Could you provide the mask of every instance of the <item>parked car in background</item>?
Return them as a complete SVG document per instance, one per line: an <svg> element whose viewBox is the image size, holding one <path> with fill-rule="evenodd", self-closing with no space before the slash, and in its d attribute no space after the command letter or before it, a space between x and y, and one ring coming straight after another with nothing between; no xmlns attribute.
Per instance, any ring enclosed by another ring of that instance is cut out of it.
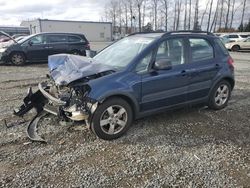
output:
<svg viewBox="0 0 250 188"><path fill-rule="evenodd" d="M16 39L17 38L21 37L28 36L28 34L14 34L16 35L12 35L12 38Z"/></svg>
<svg viewBox="0 0 250 188"><path fill-rule="evenodd" d="M7 41L12 40L10 38L4 35L1 35L1 32L0 34L0 43L5 42L9 42Z"/></svg>
<svg viewBox="0 0 250 188"><path fill-rule="evenodd" d="M5 63L10 62L15 65L22 65L29 61L47 61L49 55L64 53L81 55L86 56L86 50L90 50L89 42L83 34L71 33L40 33L38 34L34 34L17 41L15 39L11 38L14 42L2 47L0 50L0 61L5 62Z"/></svg>
<svg viewBox="0 0 250 188"><path fill-rule="evenodd" d="M249 35L245 34L226 34L219 36L225 38L229 39L229 42L234 42L241 41L247 38L248 38Z"/></svg>
<svg viewBox="0 0 250 188"><path fill-rule="evenodd" d="M31 88L29 93L24 100L24 104L15 112L16 115L22 116L34 107L37 109L38 114L29 125L35 126L44 111L51 113L67 120L80 121L86 121L94 133L99 137L106 140L110 140L120 137L128 130L131 125L133 120L153 114L168 109L180 108L187 105L202 104L207 105L212 109L218 110L226 107L234 87L234 70L233 61L224 45L219 38L211 33L195 31L175 31L177 32L157 33L143 33L133 34L114 43L100 52L93 58L88 58L63 54L50 56L48 63L51 75L51 79L38 85L39 90L33 94Z"/></svg>
<svg viewBox="0 0 250 188"><path fill-rule="evenodd" d="M229 50L235 51L244 50L250 50L250 36L249 38L242 40L244 41L233 42L225 44L226 48Z"/></svg>
<svg viewBox="0 0 250 188"><path fill-rule="evenodd" d="M219 37L223 43L224 44L226 44L230 42L230 39L226 37Z"/></svg>

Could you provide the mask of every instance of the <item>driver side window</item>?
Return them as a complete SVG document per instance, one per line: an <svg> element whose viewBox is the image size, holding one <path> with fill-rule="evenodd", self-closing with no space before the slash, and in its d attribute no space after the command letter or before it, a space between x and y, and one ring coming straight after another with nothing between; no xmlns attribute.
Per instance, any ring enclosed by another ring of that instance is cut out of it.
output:
<svg viewBox="0 0 250 188"><path fill-rule="evenodd" d="M41 44L45 44L44 36L40 35L39 35L37 36L36 36L30 39L30 42L32 42L32 44L37 45Z"/></svg>
<svg viewBox="0 0 250 188"><path fill-rule="evenodd" d="M168 39L170 40L163 41L160 45L157 52L156 57L156 61L161 59L165 59L170 61L172 65L173 66L183 64L185 63L184 54L184 40L182 39Z"/></svg>

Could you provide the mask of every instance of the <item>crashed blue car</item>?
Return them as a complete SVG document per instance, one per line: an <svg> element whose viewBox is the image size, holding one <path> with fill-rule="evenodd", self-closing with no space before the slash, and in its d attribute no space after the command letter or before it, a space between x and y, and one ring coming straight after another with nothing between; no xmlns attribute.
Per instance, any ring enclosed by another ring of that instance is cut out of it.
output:
<svg viewBox="0 0 250 188"><path fill-rule="evenodd" d="M24 98L24 104L14 112L17 116L22 116L34 107L38 113L29 124L28 132L31 139L37 141L43 141L43 139L36 134L37 123L42 116L47 113L53 114L67 121L85 121L87 126L100 138L107 140L115 139L121 136L128 130L131 125L133 120L166 110L200 103L208 106L213 109L218 110L223 108L227 105L234 87L234 70L233 61L219 38L210 33L205 32L183 31L178 32L158 33L143 33L130 35L111 45L100 52L92 58L63 54L50 56L48 61L50 76L49 80L38 85L39 90L34 94L30 88L28 95Z"/></svg>

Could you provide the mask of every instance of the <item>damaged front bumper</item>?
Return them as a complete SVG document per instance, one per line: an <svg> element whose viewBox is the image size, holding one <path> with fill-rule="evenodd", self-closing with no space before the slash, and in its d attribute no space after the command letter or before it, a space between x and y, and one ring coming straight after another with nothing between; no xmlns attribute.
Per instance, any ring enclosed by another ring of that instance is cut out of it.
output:
<svg viewBox="0 0 250 188"><path fill-rule="evenodd" d="M46 83L39 83L38 86L39 90L44 96L45 97L50 101L54 103L55 105L62 106L66 105L68 103L65 101L63 101L57 98L56 98L50 94L48 94L50 93L46 91L46 87L48 90L48 87Z"/></svg>
<svg viewBox="0 0 250 188"><path fill-rule="evenodd" d="M54 86L46 82L42 82L44 83L39 83L37 92L33 93L31 88L30 88L26 97L24 98L23 103L18 109L14 110L14 115L21 117L31 110L31 109L35 108L37 113L36 115L29 124L27 130L28 137L32 140L35 141L45 142L46 141L37 134L37 127L39 120L43 117L48 113L55 115L62 119L66 121L70 120L71 121L84 121L88 120L89 116L94 113L98 103L96 101L88 99L86 95L87 91L84 91L84 88L79 88L75 89L71 88L71 90L67 90L67 97L60 98L55 96L55 93L51 95L51 89L52 91Z"/></svg>

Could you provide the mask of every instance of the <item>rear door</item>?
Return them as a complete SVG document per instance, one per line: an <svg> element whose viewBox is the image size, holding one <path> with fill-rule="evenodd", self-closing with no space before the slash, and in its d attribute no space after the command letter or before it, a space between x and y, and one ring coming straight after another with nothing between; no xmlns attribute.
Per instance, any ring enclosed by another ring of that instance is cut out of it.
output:
<svg viewBox="0 0 250 188"><path fill-rule="evenodd" d="M218 72L220 68L220 61L215 58L215 54L214 49L210 42L207 39L203 38L196 37L192 38L189 38L189 49L190 53L189 62L189 69L187 70L188 78L189 85L188 88L187 100L190 101L203 98L207 96L209 92L213 80L215 76Z"/></svg>
<svg viewBox="0 0 250 188"><path fill-rule="evenodd" d="M70 51L69 52L68 40L68 36L64 34L47 34L47 39L49 55L59 54L62 53L69 53Z"/></svg>

